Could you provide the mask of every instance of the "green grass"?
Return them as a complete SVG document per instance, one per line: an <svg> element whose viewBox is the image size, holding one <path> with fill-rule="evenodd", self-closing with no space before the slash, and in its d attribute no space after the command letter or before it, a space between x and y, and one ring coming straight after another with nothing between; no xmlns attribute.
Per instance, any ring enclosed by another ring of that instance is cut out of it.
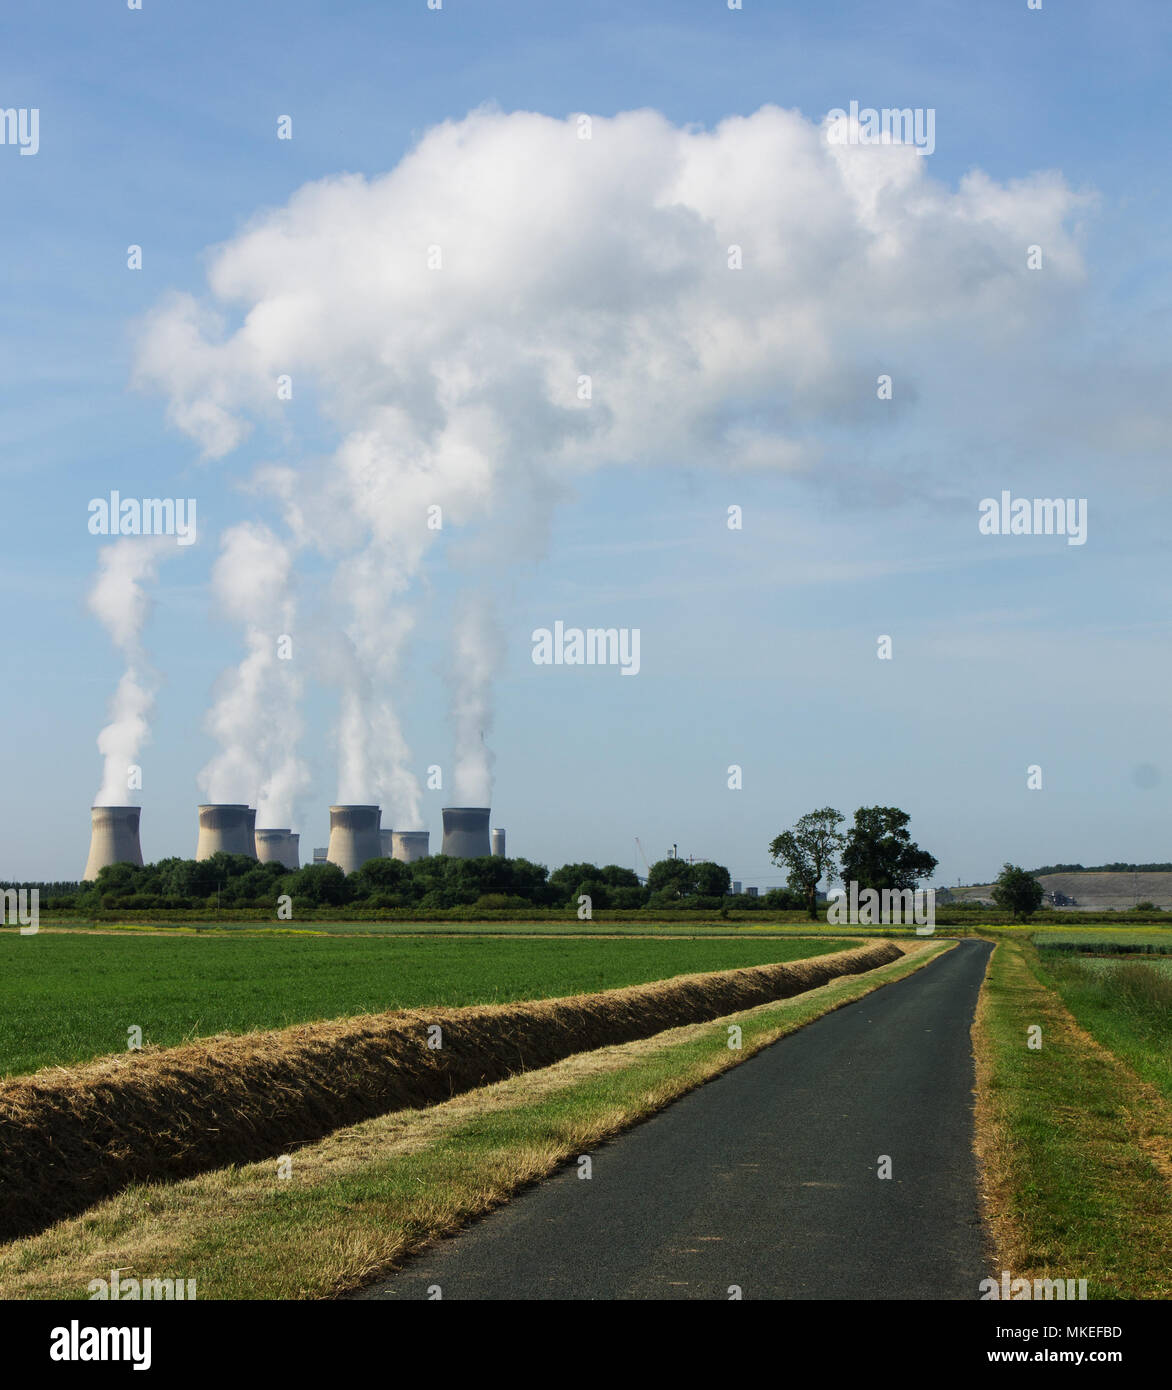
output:
<svg viewBox="0 0 1172 1390"><path fill-rule="evenodd" d="M1076 1019L1102 1046L1072 1024L1052 970L1079 969L1061 958L1040 964L1036 950L1026 941L1002 937L989 966L974 1034L978 1065L978 1139L998 1269L1008 1269L1014 1277L1086 1277L1091 1298L1161 1298L1172 1292L1167 1252L1172 1242L1172 1185L1161 1166L1172 1112L1137 1076L1140 1059L1098 1037L1086 1011L1072 1006ZM1041 1049L1028 1046L1033 1028L1041 1028ZM1141 1049L1148 1066L1156 1059L1150 1043Z"/></svg>
<svg viewBox="0 0 1172 1390"><path fill-rule="evenodd" d="M1039 953L1045 978L1056 987L1065 1004L1079 1021L1100 1043L1125 1061L1139 1076L1155 1085L1168 1100L1172 1100L1172 959L1137 957L1120 959L1080 958L1069 959L1053 951Z"/></svg>
<svg viewBox="0 0 1172 1390"><path fill-rule="evenodd" d="M802 959L855 944L840 937L810 940L616 940L471 937L337 937L249 934L202 936L133 932L124 936L42 932L33 936L0 935L0 1074L15 1074L125 1050L130 1026L141 1027L143 1044L174 1045L188 1038L408 1007L451 1006L566 995L622 987L675 975Z"/></svg>

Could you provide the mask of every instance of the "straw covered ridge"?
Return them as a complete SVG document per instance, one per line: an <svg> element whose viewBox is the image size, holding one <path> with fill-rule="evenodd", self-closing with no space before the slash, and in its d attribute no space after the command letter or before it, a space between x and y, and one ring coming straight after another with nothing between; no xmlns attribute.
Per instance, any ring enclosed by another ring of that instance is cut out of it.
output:
<svg viewBox="0 0 1172 1390"><path fill-rule="evenodd" d="M863 973L901 957L901 948L889 940L802 961L693 975L592 994L497 1005L401 1011L203 1040L184 1045L116 1055L68 1069L54 1068L0 1082L0 1240L31 1234L135 1182L174 1180L208 1170L276 1156L345 1126L399 1109L423 1107L524 1071L540 1068L580 1052L645 1038L669 1028L709 1020L816 988L841 975ZM429 1027L441 1029L442 1047L428 1047Z"/></svg>

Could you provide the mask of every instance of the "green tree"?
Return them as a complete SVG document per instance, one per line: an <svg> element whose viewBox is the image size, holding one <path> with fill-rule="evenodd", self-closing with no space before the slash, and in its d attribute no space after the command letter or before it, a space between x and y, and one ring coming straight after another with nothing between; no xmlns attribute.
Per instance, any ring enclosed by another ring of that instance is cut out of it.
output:
<svg viewBox="0 0 1172 1390"><path fill-rule="evenodd" d="M844 840L838 828L845 818L835 808L825 807L801 816L793 828L778 835L768 847L772 861L786 869L790 888L802 894L811 921L817 917L817 883L824 876L830 881L835 875L838 854L842 851Z"/></svg>
<svg viewBox="0 0 1172 1390"><path fill-rule="evenodd" d="M693 866L697 894L711 898L721 898L730 891L731 879L727 868L712 861L700 861Z"/></svg>
<svg viewBox="0 0 1172 1390"><path fill-rule="evenodd" d="M556 902L575 902L579 885L585 880L595 881L602 878L602 871L592 863L579 862L564 865L553 871L549 876L548 883L556 895Z"/></svg>
<svg viewBox="0 0 1172 1390"><path fill-rule="evenodd" d="M841 872L844 883L857 882L860 892L866 889L916 889L920 879L928 876L936 869L938 861L912 841L907 828L910 818L908 814L895 807L873 806L858 808L843 851Z"/></svg>
<svg viewBox="0 0 1172 1390"><path fill-rule="evenodd" d="M1039 881L1020 867L1005 862L1002 871L992 889L992 897L997 905L1010 910L1014 919L1028 919L1040 906L1044 897L1044 889Z"/></svg>
<svg viewBox="0 0 1172 1390"><path fill-rule="evenodd" d="M661 901L669 900L660 896L665 894L672 898L684 897L694 892L696 887L695 866L680 858L666 858L650 866L647 882L648 889Z"/></svg>

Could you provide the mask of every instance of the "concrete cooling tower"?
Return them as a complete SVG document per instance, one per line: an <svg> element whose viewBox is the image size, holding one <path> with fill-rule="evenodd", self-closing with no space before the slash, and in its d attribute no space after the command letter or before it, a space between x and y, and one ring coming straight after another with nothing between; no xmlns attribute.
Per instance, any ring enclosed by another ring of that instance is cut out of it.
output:
<svg viewBox="0 0 1172 1390"><path fill-rule="evenodd" d="M255 833L255 810L244 804L219 803L199 805L199 831L195 859L204 860L221 851L256 858Z"/></svg>
<svg viewBox="0 0 1172 1390"><path fill-rule="evenodd" d="M392 848L391 857L402 862L412 862L429 856L429 831L394 831L392 837Z"/></svg>
<svg viewBox="0 0 1172 1390"><path fill-rule="evenodd" d="M380 830L381 810L378 806L360 805L330 806L330 832L328 852L328 862L336 865L348 874L356 871L369 859L382 857Z"/></svg>
<svg viewBox="0 0 1172 1390"><path fill-rule="evenodd" d="M393 857L393 838L394 832L389 829L380 829L380 847L381 857Z"/></svg>
<svg viewBox="0 0 1172 1390"><path fill-rule="evenodd" d="M136 806L96 806L91 808L91 843L83 879L95 881L101 868L122 862L143 866L139 835L139 827L141 808Z"/></svg>
<svg viewBox="0 0 1172 1390"><path fill-rule="evenodd" d="M267 828L255 830L256 857L261 862L278 862L293 871L299 868L298 835L284 828Z"/></svg>
<svg viewBox="0 0 1172 1390"><path fill-rule="evenodd" d="M491 833L491 852L493 856L506 857L506 841L505 830L502 828L494 828Z"/></svg>
<svg viewBox="0 0 1172 1390"><path fill-rule="evenodd" d="M442 854L454 857L468 858L489 856L491 852L489 828L490 808L451 808L442 809L443 831Z"/></svg>

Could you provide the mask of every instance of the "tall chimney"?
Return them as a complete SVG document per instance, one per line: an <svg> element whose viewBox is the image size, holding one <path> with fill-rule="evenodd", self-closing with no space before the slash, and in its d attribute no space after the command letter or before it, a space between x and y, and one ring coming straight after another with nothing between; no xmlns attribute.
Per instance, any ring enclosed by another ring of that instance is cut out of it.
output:
<svg viewBox="0 0 1172 1390"><path fill-rule="evenodd" d="M143 866L139 835L140 806L123 806L96 806L91 808L91 842L84 876L85 880L95 880L101 867L122 862Z"/></svg>
<svg viewBox="0 0 1172 1390"><path fill-rule="evenodd" d="M335 864L348 874L353 873L369 860L381 857L380 829L381 809L376 805L341 805L330 807L330 832L328 854L328 862Z"/></svg>
<svg viewBox="0 0 1172 1390"><path fill-rule="evenodd" d="M429 856L429 831L394 831L392 841L392 857L403 862L412 862Z"/></svg>
<svg viewBox="0 0 1172 1390"><path fill-rule="evenodd" d="M389 829L380 829L380 849L381 857L393 857L393 838L394 832Z"/></svg>
<svg viewBox="0 0 1172 1390"><path fill-rule="evenodd" d="M263 828L255 831L256 858L261 862L277 862L294 871L300 867L297 846L299 837L286 828Z"/></svg>
<svg viewBox="0 0 1172 1390"><path fill-rule="evenodd" d="M256 857L255 836L255 811L244 804L219 803L199 805L199 831L195 858L203 861L219 851Z"/></svg>
<svg viewBox="0 0 1172 1390"><path fill-rule="evenodd" d="M505 830L502 828L494 828L491 833L491 852L493 856L506 857L506 841Z"/></svg>
<svg viewBox="0 0 1172 1390"><path fill-rule="evenodd" d="M491 852L489 828L490 808L461 808L449 807L442 810L443 826L442 854L461 858L488 857Z"/></svg>

